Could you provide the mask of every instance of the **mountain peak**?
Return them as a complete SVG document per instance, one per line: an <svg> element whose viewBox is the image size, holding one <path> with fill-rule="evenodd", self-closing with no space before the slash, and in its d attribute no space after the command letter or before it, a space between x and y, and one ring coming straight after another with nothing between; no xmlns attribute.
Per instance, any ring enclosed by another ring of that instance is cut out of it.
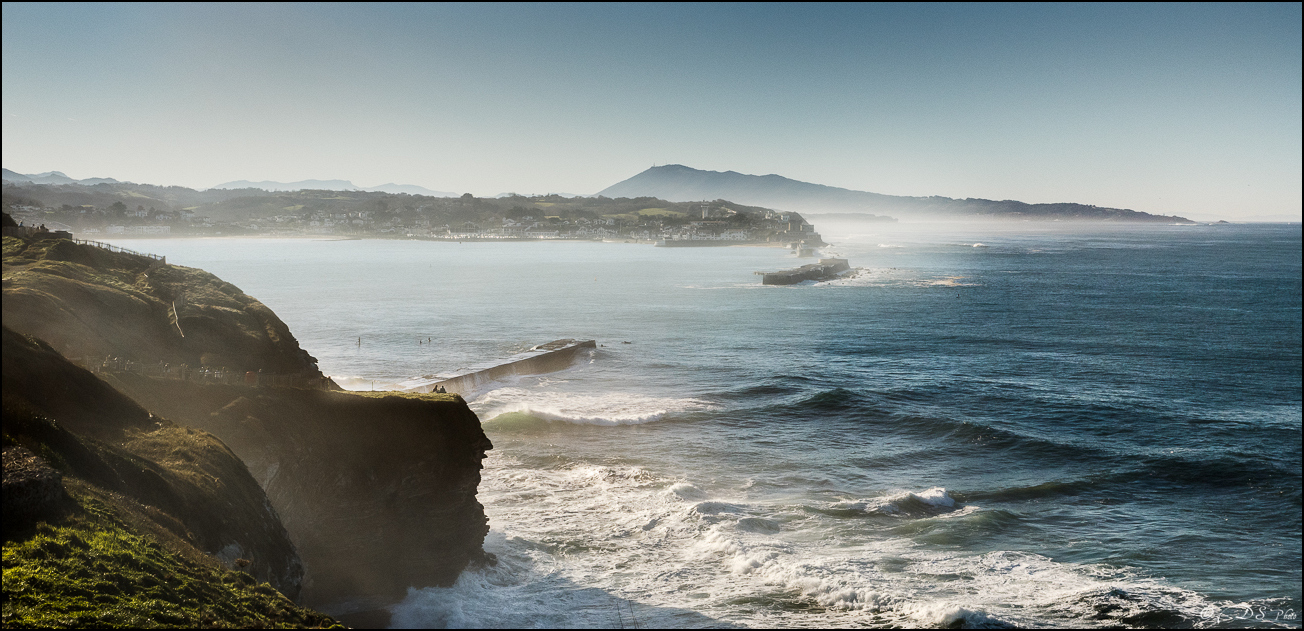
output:
<svg viewBox="0 0 1304 631"><path fill-rule="evenodd" d="M847 189L795 180L775 174L761 176L744 174L733 171L705 171L677 164L652 167L630 178L600 191L597 195L608 197L655 197L677 202L724 199L743 204L808 213L837 212L880 214L909 217L955 217L959 216L1040 219L1189 222L1186 218L1156 215L1125 209L1106 208L1076 203L1032 204L1012 200L954 199L940 196L922 197L895 196Z"/></svg>
<svg viewBox="0 0 1304 631"><path fill-rule="evenodd" d="M8 169L3 169L3 179L7 181L20 182L28 182L36 184L83 184L92 185L105 182L118 182L109 178L90 178L86 180L76 180L59 171L51 171L38 174L21 174Z"/></svg>

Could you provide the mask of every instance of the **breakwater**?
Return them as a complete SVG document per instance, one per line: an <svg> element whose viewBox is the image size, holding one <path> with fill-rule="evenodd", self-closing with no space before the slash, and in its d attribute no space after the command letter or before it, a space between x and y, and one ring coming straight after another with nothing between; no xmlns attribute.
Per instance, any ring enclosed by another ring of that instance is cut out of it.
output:
<svg viewBox="0 0 1304 631"><path fill-rule="evenodd" d="M819 263L805 265L798 268L776 272L755 272L759 275L763 275L763 285L789 285L809 280L816 281L827 280L851 270L847 259L830 258L832 259L821 259Z"/></svg>
<svg viewBox="0 0 1304 631"><path fill-rule="evenodd" d="M444 391L449 393L468 394L488 383L508 376L539 374L561 370L570 366L576 355L584 349L596 349L596 342L592 340L561 339L533 347L526 351L512 356L502 362L475 366L457 371L456 375L447 377L416 389L420 392L431 392Z"/></svg>

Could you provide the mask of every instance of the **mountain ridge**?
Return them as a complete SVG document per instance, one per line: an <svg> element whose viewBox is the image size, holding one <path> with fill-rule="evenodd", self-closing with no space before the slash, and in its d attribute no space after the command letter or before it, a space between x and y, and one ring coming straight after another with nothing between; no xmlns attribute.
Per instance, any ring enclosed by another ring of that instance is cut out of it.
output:
<svg viewBox="0 0 1304 631"><path fill-rule="evenodd" d="M458 193L432 190L418 185L393 183L387 183L372 187L360 187L347 180L324 180L310 179L293 182L237 180L216 185L206 190L234 190L254 188L272 192L288 192L302 190L340 190L399 194L422 195L434 197L458 197ZM112 178L97 177L82 179L73 178L59 171L53 171L37 174L23 174L3 167L2 172L3 180L10 182L54 185L75 184L90 186L98 184L131 184Z"/></svg>
<svg viewBox="0 0 1304 631"><path fill-rule="evenodd" d="M269 192L286 192L302 190L339 190L421 195L436 197L458 197L457 193L430 190L420 185L388 183L372 187L360 187L347 180L320 180L311 179L293 182L237 180L216 185L210 188L227 190L252 188L265 190Z"/></svg>
<svg viewBox="0 0 1304 631"><path fill-rule="evenodd" d="M21 174L5 168L2 169L4 181L29 182L36 184L80 184L90 186L103 183L120 183L115 178L89 178L80 180L70 177L60 171L53 171L37 174Z"/></svg>
<svg viewBox="0 0 1304 631"><path fill-rule="evenodd" d="M1069 202L1044 204L1031 204L1015 200L958 199L939 196L919 197L895 196L805 182L774 174L760 176L728 171L707 171L676 164L653 167L604 189L596 194L607 197L628 197L651 196L678 202L706 199L727 199L740 203L784 210L819 213L840 212L887 214L912 218L969 216L1032 219L1063 219L1192 223L1184 217L1158 215L1127 209L1109 208Z"/></svg>

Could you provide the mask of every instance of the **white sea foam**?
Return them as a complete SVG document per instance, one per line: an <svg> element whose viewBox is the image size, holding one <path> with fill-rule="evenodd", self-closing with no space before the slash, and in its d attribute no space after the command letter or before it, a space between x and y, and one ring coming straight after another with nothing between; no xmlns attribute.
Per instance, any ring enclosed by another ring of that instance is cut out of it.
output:
<svg viewBox="0 0 1304 631"><path fill-rule="evenodd" d="M382 378L378 379L357 376L337 375L329 375L330 379L345 390L356 391L368 391L372 390L381 391L397 391L405 389L400 382Z"/></svg>
<svg viewBox="0 0 1304 631"><path fill-rule="evenodd" d="M1011 624L996 619L981 611L975 611L953 603L945 602L906 603L901 609L902 613L916 624L909 625L936 628L1014 628Z"/></svg>
<svg viewBox="0 0 1304 631"><path fill-rule="evenodd" d="M656 397L626 393L608 393L597 395L577 394L550 390L504 387L487 393L472 402L472 409L485 421L509 413L523 413L547 420L596 425L626 425L653 422L664 418L667 414L712 409L710 403L690 398Z"/></svg>
<svg viewBox="0 0 1304 631"><path fill-rule="evenodd" d="M667 492L685 500L694 501L704 500L707 496L705 492L693 485L686 483L677 483L668 488Z"/></svg>
<svg viewBox="0 0 1304 631"><path fill-rule="evenodd" d="M394 610L394 626L632 626L631 610L641 626L712 626L740 623L751 626L890 626L911 627L1110 626L1127 625L1126 616L1151 613L1187 615L1193 621L1212 604L1197 594L1124 569L1066 563L1026 552L996 552L975 555L918 546L906 536L827 537L831 523L871 523L801 511L796 507L713 493L708 486L681 479L669 479L645 468L578 461L545 468L494 450L487 461L480 493L493 527L485 546L502 560L497 567L464 572L454 587L413 590ZM941 486L918 491L904 491L833 506L902 517L913 511L951 520L979 509L964 505ZM775 604L738 609L738 601Z"/></svg>
<svg viewBox="0 0 1304 631"><path fill-rule="evenodd" d="M919 492L898 492L877 498L836 502L830 505L830 510L853 511L903 517L927 517L951 512L961 508L972 509L976 507L961 507L945 488L933 487Z"/></svg>

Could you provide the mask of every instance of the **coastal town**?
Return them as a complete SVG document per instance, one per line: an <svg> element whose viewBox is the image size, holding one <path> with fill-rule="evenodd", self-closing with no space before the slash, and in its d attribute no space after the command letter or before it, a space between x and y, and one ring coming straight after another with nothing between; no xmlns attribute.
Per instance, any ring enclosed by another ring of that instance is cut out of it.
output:
<svg viewBox="0 0 1304 631"><path fill-rule="evenodd" d="M81 238L243 236L431 239L436 240L610 240L666 244L701 245L823 243L812 224L797 213L736 204L726 200L673 202L650 197L626 198L506 195L492 198L446 197L350 191L315 191L271 192L254 189L235 191L196 191L167 186L163 194L151 195L149 189L164 188L119 183L93 186L13 184L4 185L3 209L25 226L39 226L70 232Z"/></svg>

